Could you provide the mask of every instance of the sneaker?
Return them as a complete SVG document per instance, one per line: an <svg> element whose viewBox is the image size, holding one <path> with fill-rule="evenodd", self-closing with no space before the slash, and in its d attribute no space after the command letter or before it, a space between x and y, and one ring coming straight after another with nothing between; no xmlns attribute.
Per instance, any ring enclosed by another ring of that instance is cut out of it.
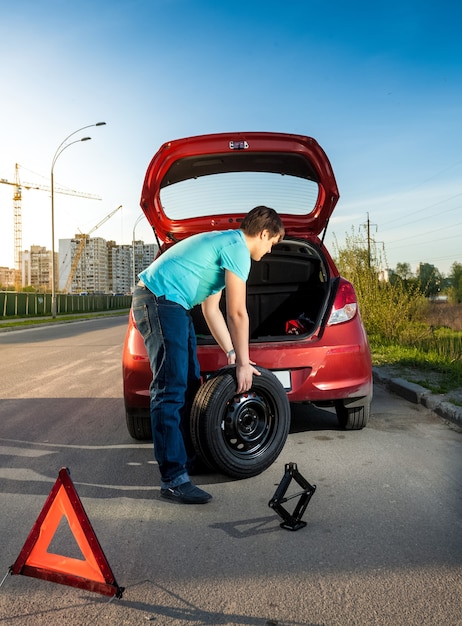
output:
<svg viewBox="0 0 462 626"><path fill-rule="evenodd" d="M161 489L161 497L176 502L186 504L202 504L208 502L212 497L211 495L194 485L189 481L178 486L166 489Z"/></svg>

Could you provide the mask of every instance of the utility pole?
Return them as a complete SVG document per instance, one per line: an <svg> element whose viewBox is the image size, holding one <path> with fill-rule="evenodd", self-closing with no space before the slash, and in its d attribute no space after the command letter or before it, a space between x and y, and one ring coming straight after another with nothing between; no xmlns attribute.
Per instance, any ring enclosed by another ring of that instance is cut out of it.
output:
<svg viewBox="0 0 462 626"><path fill-rule="evenodd" d="M368 266L370 270L372 266L372 261L371 242L378 243L372 239L371 234L371 225L369 215L369 211L367 214L366 231L367 229L367 252ZM376 224L372 224L373 227L374 225L377 233L377 226Z"/></svg>
<svg viewBox="0 0 462 626"><path fill-rule="evenodd" d="M367 213L367 236L368 256L368 266L370 270L371 268L371 247L370 228L370 224L369 213Z"/></svg>

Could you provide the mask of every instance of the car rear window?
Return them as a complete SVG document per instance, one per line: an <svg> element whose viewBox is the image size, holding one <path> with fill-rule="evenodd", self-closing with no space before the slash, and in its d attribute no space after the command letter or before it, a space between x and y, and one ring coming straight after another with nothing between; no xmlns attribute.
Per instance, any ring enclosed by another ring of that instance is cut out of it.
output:
<svg viewBox="0 0 462 626"><path fill-rule="evenodd" d="M287 174L260 171L256 172L241 171L237 172L220 172L170 183L160 189L160 201L165 215L172 220L177 220L214 215L242 214L259 205L267 205L282 214L307 215L312 212L316 204L319 192L318 183L313 180Z"/></svg>

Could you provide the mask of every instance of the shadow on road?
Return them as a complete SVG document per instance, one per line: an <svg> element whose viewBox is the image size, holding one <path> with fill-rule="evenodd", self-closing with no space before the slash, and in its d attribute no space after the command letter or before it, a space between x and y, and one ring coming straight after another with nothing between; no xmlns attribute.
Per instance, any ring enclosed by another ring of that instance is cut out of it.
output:
<svg viewBox="0 0 462 626"><path fill-rule="evenodd" d="M41 398L37 399L12 399L0 401L0 420L1 426L0 449L0 488L2 493L19 493L46 496L54 482L61 467L68 467L82 497L107 498L148 498L157 497L160 479L153 453L152 442L135 441L129 435L125 425L123 401L119 398ZM291 434L304 432L326 430L340 430L335 414L308 404L292 406ZM195 477L196 484L232 482L232 478L218 473ZM107 484L108 467L118 467L112 484Z"/></svg>

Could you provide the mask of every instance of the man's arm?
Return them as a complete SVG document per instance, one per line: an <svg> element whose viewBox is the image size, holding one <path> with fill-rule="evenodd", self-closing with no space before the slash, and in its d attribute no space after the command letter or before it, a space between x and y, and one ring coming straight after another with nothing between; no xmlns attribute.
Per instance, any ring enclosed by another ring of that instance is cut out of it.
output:
<svg viewBox="0 0 462 626"><path fill-rule="evenodd" d="M260 375L260 372L251 363L249 357L249 320L246 305L246 283L234 273L227 270L225 272L225 282L227 298L227 318L229 331L234 349L236 353L236 365L237 393L243 393L251 388L253 375Z"/></svg>
<svg viewBox="0 0 462 626"><path fill-rule="evenodd" d="M227 353L233 349L233 345L230 334L219 305L222 293L221 291L210 296L201 305L203 314L206 322L211 333L223 351ZM231 363L234 363L234 359L232 359Z"/></svg>
<svg viewBox="0 0 462 626"><path fill-rule="evenodd" d="M230 350L235 349L235 357L228 358L228 363L236 363L237 393L242 393L250 389L252 385L252 376L261 374L251 363L249 357L249 323L246 305L246 283L230 271L225 271L225 282L227 294L227 314L228 326L226 323L219 307L221 292L209 296L202 304L202 310L207 324L213 336L223 351L227 354Z"/></svg>

